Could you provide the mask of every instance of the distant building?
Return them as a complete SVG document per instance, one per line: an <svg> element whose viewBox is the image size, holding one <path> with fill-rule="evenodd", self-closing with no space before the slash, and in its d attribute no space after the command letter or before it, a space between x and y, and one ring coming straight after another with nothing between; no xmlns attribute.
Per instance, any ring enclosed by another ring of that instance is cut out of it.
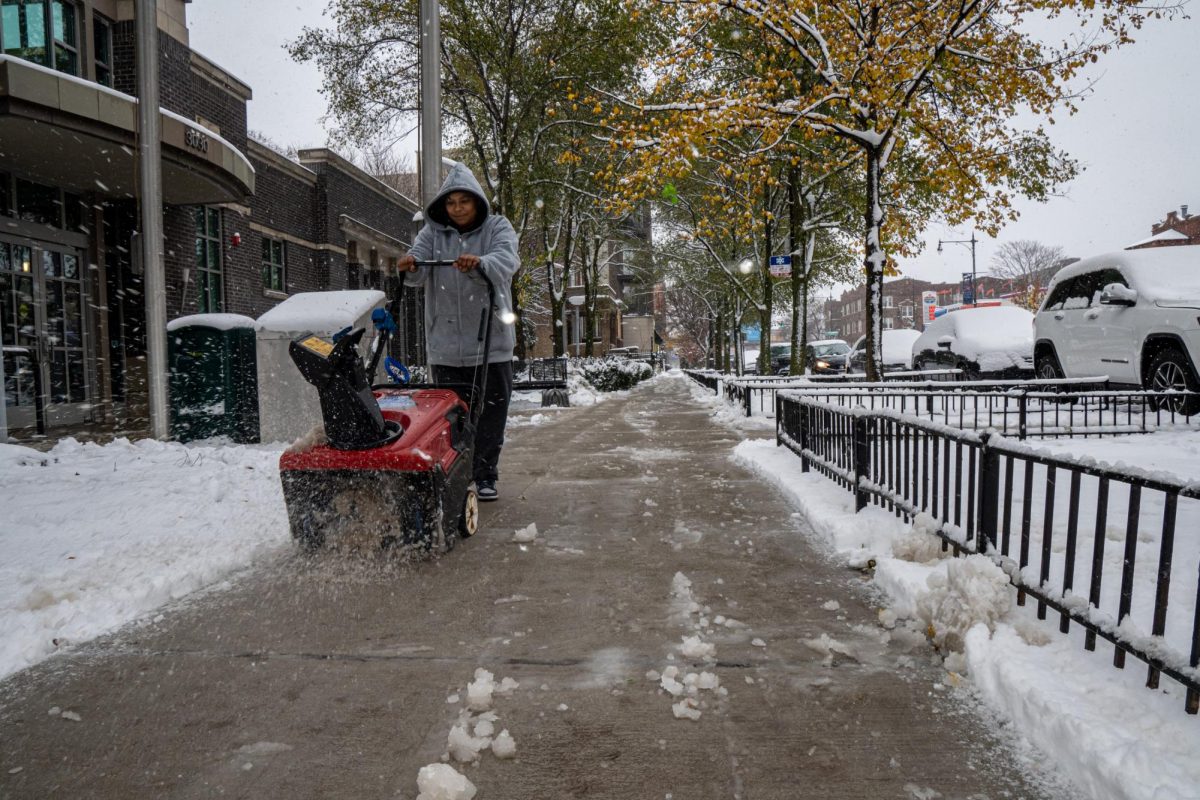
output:
<svg viewBox="0 0 1200 800"><path fill-rule="evenodd" d="M1165 220L1151 225L1151 236L1126 247L1125 249L1142 249L1169 246L1190 245L1200 245L1200 215L1189 215L1188 205L1182 205L1177 213L1173 210L1167 213Z"/></svg>

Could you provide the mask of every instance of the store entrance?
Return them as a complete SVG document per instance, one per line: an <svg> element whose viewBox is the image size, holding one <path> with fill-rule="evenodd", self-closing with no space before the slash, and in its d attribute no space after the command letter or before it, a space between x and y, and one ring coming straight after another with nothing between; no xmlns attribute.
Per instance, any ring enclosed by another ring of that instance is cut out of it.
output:
<svg viewBox="0 0 1200 800"><path fill-rule="evenodd" d="M84 261L82 251L68 246L0 236L0 337L4 345L24 348L28 355L20 359L21 366L9 376L6 370L4 392L9 429L32 428L36 426L36 404L40 397L45 409L46 423L51 426L85 422L90 418L92 389L89 384L89 350Z"/></svg>

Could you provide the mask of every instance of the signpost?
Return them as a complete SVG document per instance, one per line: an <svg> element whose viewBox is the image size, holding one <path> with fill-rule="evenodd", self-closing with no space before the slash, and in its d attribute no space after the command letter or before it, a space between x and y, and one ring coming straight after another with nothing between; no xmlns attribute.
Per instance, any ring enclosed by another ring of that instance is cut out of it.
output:
<svg viewBox="0 0 1200 800"><path fill-rule="evenodd" d="M791 275L792 259L791 255L776 255L769 258L769 271L772 277L787 277Z"/></svg>
<svg viewBox="0 0 1200 800"><path fill-rule="evenodd" d="M927 323L932 321L936 318L937 304L937 293L934 291L924 291L922 294L922 319Z"/></svg>

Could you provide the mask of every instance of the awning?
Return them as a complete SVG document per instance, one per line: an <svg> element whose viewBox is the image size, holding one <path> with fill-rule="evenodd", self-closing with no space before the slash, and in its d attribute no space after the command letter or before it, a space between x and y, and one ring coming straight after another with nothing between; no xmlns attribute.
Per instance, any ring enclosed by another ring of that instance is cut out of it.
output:
<svg viewBox="0 0 1200 800"><path fill-rule="evenodd" d="M0 55L0 169L11 169L34 180L75 192L95 192L105 197L129 198L137 194L136 159L137 99L95 83L58 72L19 58ZM163 199L167 205L189 205L242 201L255 190L254 171L248 159L235 147L215 133L166 109L160 109L161 118Z"/></svg>

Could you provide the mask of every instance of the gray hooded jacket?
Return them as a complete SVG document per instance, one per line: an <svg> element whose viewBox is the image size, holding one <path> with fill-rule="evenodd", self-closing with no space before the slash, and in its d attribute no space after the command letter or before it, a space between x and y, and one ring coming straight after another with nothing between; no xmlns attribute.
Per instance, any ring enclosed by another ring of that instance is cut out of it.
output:
<svg viewBox="0 0 1200 800"><path fill-rule="evenodd" d="M421 267L405 276L406 285L425 286L425 322L429 363L448 366L476 366L482 362L482 343L479 339L481 316L488 297L486 284L476 272L483 271L494 285L496 302L492 312L490 346L486 361L490 363L511 361L515 344L515 325L501 321L511 313L510 289L512 279L519 267L516 233L510 222L500 215L494 215L479 183L467 167L457 163L445 179L437 195L425 209L425 224L416 237L409 252L418 260L453 260L462 254L477 254L481 259L478 269L465 274L451 267ZM451 224L445 209L445 199L453 191L467 191L477 197L479 213L473 228L461 233Z"/></svg>

